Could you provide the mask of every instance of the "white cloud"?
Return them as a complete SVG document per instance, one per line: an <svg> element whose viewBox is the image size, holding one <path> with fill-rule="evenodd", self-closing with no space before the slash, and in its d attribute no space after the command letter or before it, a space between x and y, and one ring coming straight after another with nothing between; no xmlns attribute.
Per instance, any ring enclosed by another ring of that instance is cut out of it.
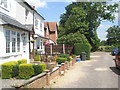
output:
<svg viewBox="0 0 120 90"><path fill-rule="evenodd" d="M45 1L41 0L24 0L27 2L31 5L35 6L35 8L46 8L47 7L47 3Z"/></svg>

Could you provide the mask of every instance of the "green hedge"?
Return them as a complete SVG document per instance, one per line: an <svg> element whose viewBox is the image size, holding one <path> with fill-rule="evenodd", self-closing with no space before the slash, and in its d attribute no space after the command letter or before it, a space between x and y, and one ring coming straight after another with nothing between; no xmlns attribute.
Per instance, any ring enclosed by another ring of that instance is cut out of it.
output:
<svg viewBox="0 0 120 90"><path fill-rule="evenodd" d="M74 46L74 54L79 55L83 52L86 52L86 59L89 60L90 58L91 46L89 43L76 43Z"/></svg>
<svg viewBox="0 0 120 90"><path fill-rule="evenodd" d="M67 62L67 58L58 57L56 60L56 61L58 64L65 63L66 60Z"/></svg>
<svg viewBox="0 0 120 90"><path fill-rule="evenodd" d="M44 63L39 64L42 66L42 71L43 73L46 68L46 64Z"/></svg>
<svg viewBox="0 0 120 90"><path fill-rule="evenodd" d="M11 61L13 62L8 62L1 65L2 69L2 79L9 79L13 77L18 75L18 62L16 61Z"/></svg>
<svg viewBox="0 0 120 90"><path fill-rule="evenodd" d="M20 59L22 60L18 60L18 64L26 64L27 62L27 60L25 59Z"/></svg>
<svg viewBox="0 0 120 90"><path fill-rule="evenodd" d="M34 71L34 75L38 75L38 74L42 73L42 66L40 65L33 65Z"/></svg>
<svg viewBox="0 0 120 90"><path fill-rule="evenodd" d="M57 57L66 58L67 58L67 61L70 62L71 60L70 55L68 54L61 54Z"/></svg>
<svg viewBox="0 0 120 90"><path fill-rule="evenodd" d="M27 79L31 78L34 74L34 71L33 64L20 64L19 67L19 77L22 79Z"/></svg>
<svg viewBox="0 0 120 90"><path fill-rule="evenodd" d="M40 61L40 55L35 55L34 61Z"/></svg>
<svg viewBox="0 0 120 90"><path fill-rule="evenodd" d="M98 51L109 52L111 52L114 47L115 46L100 46L98 49Z"/></svg>

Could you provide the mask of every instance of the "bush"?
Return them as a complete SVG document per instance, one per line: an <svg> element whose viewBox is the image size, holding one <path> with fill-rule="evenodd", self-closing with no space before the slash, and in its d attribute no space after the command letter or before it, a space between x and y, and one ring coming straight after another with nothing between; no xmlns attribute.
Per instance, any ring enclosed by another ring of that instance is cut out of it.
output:
<svg viewBox="0 0 120 90"><path fill-rule="evenodd" d="M18 60L18 64L26 64L27 62L27 60L25 59L20 59L22 60Z"/></svg>
<svg viewBox="0 0 120 90"><path fill-rule="evenodd" d="M69 63L71 59L69 54L60 54L62 55L58 55L60 56L58 57L67 58L67 60Z"/></svg>
<svg viewBox="0 0 120 90"><path fill-rule="evenodd" d="M36 55L34 59L34 61L40 61L40 55Z"/></svg>
<svg viewBox="0 0 120 90"><path fill-rule="evenodd" d="M44 63L39 64L42 66L42 71L43 73L46 68L46 64Z"/></svg>
<svg viewBox="0 0 120 90"><path fill-rule="evenodd" d="M66 60L67 62L67 58L58 57L56 61L58 64L65 63Z"/></svg>
<svg viewBox="0 0 120 90"><path fill-rule="evenodd" d="M83 52L86 52L86 59L89 60L90 58L91 46L88 42L88 44L84 43L76 43L74 46L74 54L79 55Z"/></svg>
<svg viewBox="0 0 120 90"><path fill-rule="evenodd" d="M114 47L115 46L100 46L98 49L98 51L107 52L111 52Z"/></svg>
<svg viewBox="0 0 120 90"><path fill-rule="evenodd" d="M37 75L41 73L42 73L42 66L40 65L33 65L34 71L35 74L33 75Z"/></svg>
<svg viewBox="0 0 120 90"><path fill-rule="evenodd" d="M18 75L18 65L17 67L18 63L17 61L11 61L13 62L9 62L2 64L2 79L9 79L13 77Z"/></svg>
<svg viewBox="0 0 120 90"><path fill-rule="evenodd" d="M33 64L20 64L19 67L19 77L22 79L27 79L31 78L34 74L34 71Z"/></svg>

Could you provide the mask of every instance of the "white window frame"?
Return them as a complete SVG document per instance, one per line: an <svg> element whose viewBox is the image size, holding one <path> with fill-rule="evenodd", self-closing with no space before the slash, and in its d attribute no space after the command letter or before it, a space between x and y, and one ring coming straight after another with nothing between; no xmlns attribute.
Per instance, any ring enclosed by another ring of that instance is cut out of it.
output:
<svg viewBox="0 0 120 90"><path fill-rule="evenodd" d="M0 6L5 7L3 8L8 8L8 0L0 0Z"/></svg>

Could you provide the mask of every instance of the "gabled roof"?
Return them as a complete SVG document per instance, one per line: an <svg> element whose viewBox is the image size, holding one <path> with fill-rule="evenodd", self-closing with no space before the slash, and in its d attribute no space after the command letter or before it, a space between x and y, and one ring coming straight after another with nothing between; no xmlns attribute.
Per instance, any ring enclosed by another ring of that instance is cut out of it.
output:
<svg viewBox="0 0 120 90"><path fill-rule="evenodd" d="M23 30L31 32L31 30L27 28L19 22L13 18L7 15L2 13L1 11L0 14L0 19L1 19L6 23L1 25L8 25L13 26L17 28L23 29Z"/></svg>
<svg viewBox="0 0 120 90"><path fill-rule="evenodd" d="M50 31L57 31L57 22L45 22L44 25L45 28L48 27Z"/></svg>

